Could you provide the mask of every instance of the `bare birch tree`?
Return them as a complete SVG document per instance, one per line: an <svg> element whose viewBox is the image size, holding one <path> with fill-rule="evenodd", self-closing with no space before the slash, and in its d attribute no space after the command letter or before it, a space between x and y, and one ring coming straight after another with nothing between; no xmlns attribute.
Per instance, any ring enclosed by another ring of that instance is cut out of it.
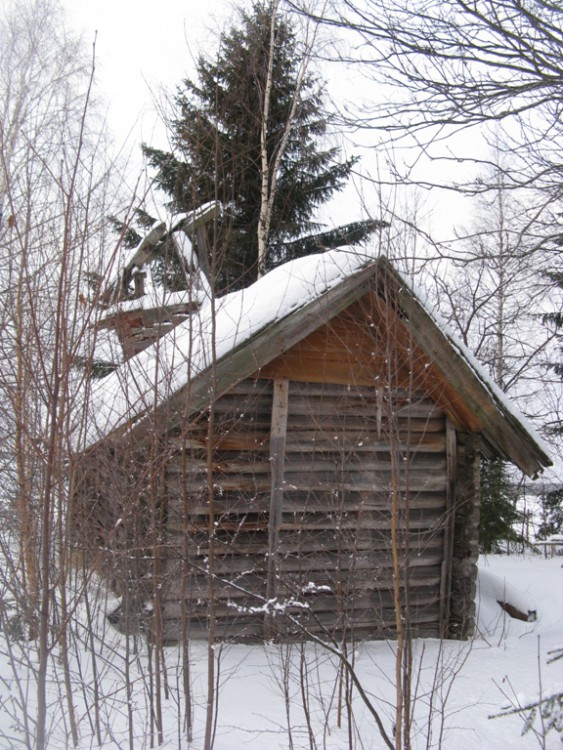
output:
<svg viewBox="0 0 563 750"><path fill-rule="evenodd" d="M263 107L260 136L261 176L260 207L257 232L258 248L258 278L265 273L269 234L272 215L277 194L277 186L282 160L284 160L291 133L296 124L296 114L303 91L303 86L312 57L312 48L314 44L314 31L311 40L305 38L304 46L296 76L289 110L283 126L283 130L275 145L275 149L270 154L268 144L269 140L268 135L270 129L270 103L272 95L276 29L279 10L279 0L275 0L270 7L271 16L268 60L263 99Z"/></svg>
<svg viewBox="0 0 563 750"><path fill-rule="evenodd" d="M94 61L83 53L81 44L65 32L61 8L57 0L29 0L4 6L0 20L0 42L3 52L0 62L0 241L3 247L0 271L1 286L2 368L0 376L0 398L3 454L8 461L1 500L3 513L17 540L15 546L6 534L2 539L2 588L10 594L2 611L3 625L13 634L10 624L18 620L20 637L37 651L35 718L27 717L27 744L42 749L48 745L49 715L47 674L52 655L56 652L62 669L61 684L70 741L78 744L79 730L69 658L69 624L83 588L69 592L71 557L69 526L73 478L72 423L73 406L89 386L87 372L77 369L92 321L92 311L85 297L87 272L92 270L92 256L99 253L107 186L107 166L97 150L101 135L89 126Z"/></svg>
<svg viewBox="0 0 563 750"><path fill-rule="evenodd" d="M342 54L342 58L361 66L366 76L382 87L374 99L352 115L355 127L375 129L387 134L392 142L410 134L421 145L475 125L502 123L505 130L505 147L523 158L518 169L509 171L509 179L513 186L534 184L560 195L559 162L561 131L561 86L563 75L561 51L563 44L563 10L558 3L540 0L523 3L518 0L445 0L417 0L413 3L402 0L344 0L330 5L329 11L317 13L317 18L352 35L351 52Z"/></svg>

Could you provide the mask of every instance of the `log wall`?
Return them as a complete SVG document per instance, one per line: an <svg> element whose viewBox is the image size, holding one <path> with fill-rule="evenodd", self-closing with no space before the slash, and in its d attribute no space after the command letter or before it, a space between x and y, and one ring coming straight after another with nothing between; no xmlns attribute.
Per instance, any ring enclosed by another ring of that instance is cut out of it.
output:
<svg viewBox="0 0 563 750"><path fill-rule="evenodd" d="M210 571L214 581L214 606L220 636L233 638L300 637L303 628L312 633L364 637L392 636L395 628L391 542L391 494L395 475L400 496L401 605L414 635L439 636L443 627L444 530L448 501L446 418L423 394L385 393L382 389L289 381L282 393L282 429L275 421L281 410L274 393L279 381L252 380L242 383L215 403L212 463L208 464L208 423L200 422L178 438L178 449L166 467L165 488L169 539L163 600L164 633L169 640L179 639L181 622L188 622L193 635L205 632L208 624ZM211 467L214 492L213 541L209 540L208 476Z"/></svg>
<svg viewBox="0 0 563 750"><path fill-rule="evenodd" d="M398 574L401 618L413 636L467 636L474 627L480 449L478 436L462 432L459 407L449 409L455 397L388 311L372 295L354 304L211 403L212 412L185 415L177 402L169 415L154 412L134 439L99 445L86 457L76 496L76 545L122 596L122 610L112 619L125 630L147 627L155 638L173 641L207 634L211 617L219 637L239 639L298 638L309 635L358 638L392 637L396 630L394 581ZM395 519L399 568L393 565L392 536Z"/></svg>
<svg viewBox="0 0 563 750"><path fill-rule="evenodd" d="M481 448L480 436L476 434L463 434L459 436L456 460L457 464L456 469L457 473L453 549L451 566L452 570L450 623L447 634L451 637L462 638L472 635L475 628L476 606L475 602L477 573L479 512Z"/></svg>
<svg viewBox="0 0 563 750"><path fill-rule="evenodd" d="M144 624L156 637L171 641L206 635L212 616L218 637L240 639L320 637L393 637L396 626L394 582L398 574L401 618L413 636L467 636L473 630L479 488L479 437L463 431L460 408L450 408L453 396L394 318L369 298L341 313L212 402L212 411L182 416L178 404L169 422L160 412L147 420L135 446L131 439L111 448L101 443L87 459L77 495L85 519L81 546L101 550L97 561L122 597L126 611L113 619L125 629ZM391 542L394 519L398 538L399 569L394 568ZM397 500L398 514L393 519L392 500Z"/></svg>

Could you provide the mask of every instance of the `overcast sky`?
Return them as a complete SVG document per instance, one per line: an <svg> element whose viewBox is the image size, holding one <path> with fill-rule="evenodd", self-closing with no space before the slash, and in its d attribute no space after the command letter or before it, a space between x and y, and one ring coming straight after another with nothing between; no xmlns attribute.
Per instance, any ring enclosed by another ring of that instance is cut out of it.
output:
<svg viewBox="0 0 563 750"><path fill-rule="evenodd" d="M96 72L97 92L104 97L108 121L116 142L120 146L127 138L132 147L144 140L152 144L163 137L163 129L154 130L157 118L154 100L162 100L162 90L173 91L184 75L193 70L193 59L199 51L213 46L217 33L231 15L233 3L226 0L159 0L62 0L70 27L81 34L89 47L96 37Z"/></svg>
<svg viewBox="0 0 563 750"><path fill-rule="evenodd" d="M166 132L158 115L159 103L164 103L166 92L173 94L176 86L186 74L193 75L196 55L213 53L217 46L218 35L233 20L234 9L246 0L162 0L156 3L152 0L61 0L71 29L81 34L87 48L96 40L96 93L102 98L115 148L122 148L129 157L133 180L141 168L140 142L144 142L152 146L167 147ZM335 207L332 212L347 214L340 221L348 221L348 212ZM354 218L358 218L363 211L359 205L354 207ZM354 203L358 198L353 190Z"/></svg>
<svg viewBox="0 0 563 750"><path fill-rule="evenodd" d="M231 0L81 0L62 0L70 28L80 33L88 47L96 39L96 92L102 96L115 147L123 148L133 164L132 173L138 173L142 166L140 142L159 147L167 147L166 132L158 115L159 102L164 103L166 92L171 93L186 74L193 75L194 60L199 53L212 53L216 48L218 34L233 17L233 10L239 3ZM345 200L333 202L325 219L330 225L358 218L366 211L371 215L379 215L377 187L369 182L348 186ZM385 161L385 154L375 146L375 136L368 133L366 145L362 159L362 168L373 176ZM365 81L354 80L354 99L364 91ZM347 143L344 156L360 153L358 145ZM329 75L334 86L338 87L339 69L331 69ZM349 94L351 70L344 77L344 97ZM451 203L452 197L442 193L438 201L438 207ZM432 193L431 202L435 205L436 198Z"/></svg>

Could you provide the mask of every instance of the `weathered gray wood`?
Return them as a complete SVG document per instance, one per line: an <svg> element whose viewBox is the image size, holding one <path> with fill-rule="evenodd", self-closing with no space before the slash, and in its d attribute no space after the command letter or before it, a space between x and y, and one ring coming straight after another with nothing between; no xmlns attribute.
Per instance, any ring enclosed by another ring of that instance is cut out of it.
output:
<svg viewBox="0 0 563 750"><path fill-rule="evenodd" d="M245 381L215 402L218 436L213 438L212 478L217 490L213 510L215 516L214 561L214 593L219 632L234 638L291 637L291 625L256 602L294 595L311 605L303 626L318 628L317 618L332 633L367 635L393 634L393 568L390 552L390 448L386 438L386 417L382 412L379 438L374 389L365 389L361 397L345 386L330 386L326 399L318 385ZM391 396L407 410L398 420L402 443L401 481L409 511L400 552L408 573L414 626L438 633L447 485L446 432L444 416L428 401L408 402L405 393ZM191 637L205 632L208 616L206 558L209 552L210 510L207 497L207 422L205 418L172 432L169 456L163 469L167 515L167 555L162 564L164 632L170 637L175 627L179 631L182 612L188 613ZM310 582L331 588L331 593L312 594L305 589ZM184 599L179 598L180 579L183 583Z"/></svg>
<svg viewBox="0 0 563 750"><path fill-rule="evenodd" d="M290 572L284 571L284 580L280 579L280 596L290 594L295 597L301 597L305 602L322 597L326 598L337 594L335 583L338 576L342 577L345 573L336 567L329 576L322 570L310 571L314 576L314 585L317 590L298 579L303 572L298 570L293 581ZM216 576L215 595L218 601L243 601L266 596L264 570L256 570L237 577L235 586L229 579L229 570L224 573L226 580L222 580L223 574ZM354 587L350 589L351 595L359 597L371 591L371 595L381 596L379 592L391 593L393 589L393 573L389 571L375 578L371 569L358 570L354 569ZM422 577L413 576L413 580L409 583L415 596L422 591L429 602L436 602L436 591L440 581L439 570L425 571ZM206 598L208 582L204 575L194 576L185 590L188 602L192 600L204 602ZM174 589L168 590L163 586L163 597L167 600L166 611L169 618L183 606Z"/></svg>
<svg viewBox="0 0 563 750"><path fill-rule="evenodd" d="M308 489L303 491L291 490L286 487L284 494L284 513L363 513L373 511L388 511L388 493L362 492L349 491L337 498L331 491L315 491ZM243 497L238 493L233 494L225 491L216 498L214 505L217 515L233 512L249 514L269 511L270 493L266 491L258 492ZM412 511L439 511L444 512L445 502L444 492L420 492L411 494L409 505ZM168 491L167 504L170 522L176 521L181 523L185 512L181 494L182 484L179 477L175 477L173 482L168 477L167 486ZM190 503L190 515L206 515L209 511L203 484L201 497L196 496L192 485L192 499Z"/></svg>
<svg viewBox="0 0 563 750"><path fill-rule="evenodd" d="M359 546L355 551L354 556L343 557L337 550L317 550L315 555L304 558L297 553L280 559L279 564L280 575L289 576L296 574L315 574L314 580L334 580L335 571L356 571L362 580L369 578L374 589L383 586L392 586L393 578L393 568L388 549L374 549L374 545L365 543L363 551ZM218 551L216 575L219 580L234 581L236 586L243 585L246 576L261 575L263 580L267 565L266 545L262 556L256 555L251 559L233 552L232 547ZM418 585L425 585L427 580L432 580L432 585L439 584L442 555L442 551L438 544L432 548L425 546L420 555L414 550L409 565L409 576ZM193 580L207 580L203 561L207 550L201 545L194 553L192 560ZM169 557L167 562L172 582L177 579L177 571L181 569L180 561Z"/></svg>
<svg viewBox="0 0 563 750"><path fill-rule="evenodd" d="M292 397L292 414L310 414L315 398L321 398L327 413L333 412L336 417L353 416L365 418L369 416L376 426L383 423L383 406L384 402L383 395L379 398L371 393L366 395L356 394L344 398L340 396L315 395L303 393ZM430 399L415 399L399 406L392 405L393 413L400 418L443 418L443 413ZM375 393L382 393L382 389L376 389Z"/></svg>
<svg viewBox="0 0 563 750"><path fill-rule="evenodd" d="M444 557L442 565L442 577L440 591L441 612L440 616L442 632L446 635L449 627L450 607L452 580L453 547L454 541L457 462L457 439L455 429L449 420L447 420L446 427L447 482L446 503L446 515L444 521Z"/></svg>
<svg viewBox="0 0 563 750"><path fill-rule="evenodd" d="M276 595L277 567L280 528L282 516L286 435L287 431L289 384L287 380L278 380L273 382L273 395L270 440L271 488L270 516L269 520L267 597L268 601L274 599Z"/></svg>
<svg viewBox="0 0 563 750"><path fill-rule="evenodd" d="M328 412L316 414L316 420L312 426L311 421L311 409L305 410L301 413L291 413L289 421L289 429L300 430L304 429L310 431L313 426L317 432L327 432L341 430L345 424L347 431L370 432L370 419L372 423L372 438L379 440L389 435L389 427L383 422L379 438L376 431L377 426L372 414L346 416ZM414 437L417 433L421 435L436 431L443 431L443 416L437 419L424 416L420 418L412 417L406 417L403 425L399 424L399 429L405 433L409 430ZM395 424L392 430L396 431Z"/></svg>
<svg viewBox="0 0 563 750"><path fill-rule="evenodd" d="M347 477L346 481L334 481L321 475L317 476L313 474L306 478L300 473L287 473L285 479L289 489L323 489L327 490L334 489L338 491L368 491L383 492L388 491L391 485L391 478L378 476L374 473L370 475L365 472L362 476L358 473ZM446 481L444 475L438 473L434 474L422 473L400 478L399 487L400 491L421 492L434 492L446 489ZM230 482L229 487L234 486Z"/></svg>
<svg viewBox="0 0 563 750"><path fill-rule="evenodd" d="M214 570L217 577L216 594L226 629L230 610L238 633L248 632L248 621L263 619L269 638L284 629L283 619L264 612L243 614L253 597L271 599L292 593L310 600L303 583L312 581L321 586L333 586L337 580L340 593L316 597L312 611L328 618L332 609L332 630L338 629L345 595L349 598L350 627L367 628L355 615L368 605L367 593L377 591L377 603L392 606L393 571L390 554L391 520L389 510L390 456L383 415L378 438L376 413L377 401L373 389L365 389L361 398L350 388L330 386L328 397L318 385L283 383L264 393L245 380L233 393L219 399L215 408L225 432L215 443L214 481L221 490L215 501L217 532ZM440 597L440 569L444 545L442 525L446 504L446 439L444 417L429 400L419 399L415 407L401 395L406 413L398 419L404 446L403 491L409 493L409 527L401 554L409 553L409 575L412 592L424 591L424 606L437 608ZM187 522L173 496L181 491L182 480L188 478L194 499L188 521L196 563L200 568L207 553L208 508L205 497L207 464L204 453L196 453L207 445L203 428L199 438L193 430L182 442L183 449L194 454L184 463L188 475L182 478L179 459L169 461L167 480L169 514L168 529L171 540L185 533ZM206 602L205 575L195 573L189 595L192 600ZM173 599L166 604L168 618L174 610ZM229 578L235 576L236 586L229 587ZM206 607L194 608L193 615Z"/></svg>
<svg viewBox="0 0 563 750"><path fill-rule="evenodd" d="M346 546L346 534L338 535L326 530L319 530L313 533L302 532L291 535L287 532L280 540L278 548L280 556L285 556L279 563L279 568L283 570L286 560L292 554L298 558L303 555L316 555L322 546L324 554L332 552L343 557L347 554L374 551L379 552L384 556L389 555L390 549L388 534L364 529L349 535ZM410 557L409 566L413 567L418 566L440 564L443 556L443 539L441 534L431 534L411 532L408 537ZM217 538L216 545L217 558L231 556L233 544L236 544L236 555L267 558L269 548L268 541L264 531L262 536L255 532L243 532L236 534L236 540L231 537L225 539ZM210 550L203 532L200 537L193 540L193 551L199 556L207 556ZM182 541L182 534L179 529L172 528L169 532L174 543L174 532L178 535L177 543ZM407 552L406 546L400 546L399 551L403 554ZM250 568L253 562L247 559L246 563ZM309 568L314 568L317 563L311 562ZM198 530L194 528L193 535Z"/></svg>
<svg viewBox="0 0 563 750"><path fill-rule="evenodd" d="M382 454L386 456L390 456L390 449L388 441L377 440L366 427L361 431L350 431L343 434L337 434L330 437L319 430L307 432L301 429L298 433L292 425L292 430L288 435L286 449L288 453L298 453L353 452L357 454L368 453L373 455ZM397 434L397 449L401 454L428 453L445 453L445 437L442 430L428 433L416 433L405 430Z"/></svg>
<svg viewBox="0 0 563 750"><path fill-rule="evenodd" d="M452 571L452 591L451 598L449 636L463 638L472 634L475 626L475 597L478 551L478 537L480 486L480 435L458 433L457 456L457 471Z"/></svg>

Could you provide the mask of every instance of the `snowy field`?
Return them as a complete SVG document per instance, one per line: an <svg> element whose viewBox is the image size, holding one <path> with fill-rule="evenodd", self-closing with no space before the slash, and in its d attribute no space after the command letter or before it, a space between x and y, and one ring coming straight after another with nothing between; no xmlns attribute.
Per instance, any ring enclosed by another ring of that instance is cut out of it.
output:
<svg viewBox="0 0 563 750"><path fill-rule="evenodd" d="M543 737L541 717L537 716L531 730L522 736L524 721L518 714L490 719L510 706L524 705L563 688L563 660L548 664L549 652L563 645L563 558L489 556L481 559L482 587L478 635L469 643L420 640L414 641L412 749L443 748L447 750L561 748L560 735L553 731ZM214 750L312 749L317 750L385 748L372 716L354 688L348 701L336 658L318 645L308 643L303 649L299 644L254 646L224 645L216 648L218 706ZM99 615L95 629L85 629L86 613L83 604L76 610L75 635L69 646L73 704L80 733L79 747L140 750L151 746L151 717L156 705L144 642L124 639ZM0 672L0 749L33 747L35 704L35 657L30 644L8 641L2 635ZM204 731L207 671L205 643L195 643L189 656L193 723L192 741L188 744L182 725L183 695L179 648L166 648L161 694L165 748L201 748ZM349 656L365 691L391 734L394 718L395 643L391 642L362 643ZM55 648L49 669L49 749L72 747L63 670ZM520 606L538 610L536 622L523 622L506 616L494 600L502 589ZM93 600L91 604L98 612L102 608ZM153 734L153 747L159 743Z"/></svg>

